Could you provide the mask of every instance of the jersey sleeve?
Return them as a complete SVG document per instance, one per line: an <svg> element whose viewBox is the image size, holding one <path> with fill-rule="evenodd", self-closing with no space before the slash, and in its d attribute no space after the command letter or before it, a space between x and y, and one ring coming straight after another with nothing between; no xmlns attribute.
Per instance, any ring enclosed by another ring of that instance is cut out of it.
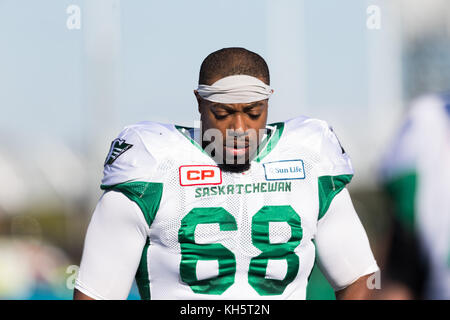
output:
<svg viewBox="0 0 450 320"><path fill-rule="evenodd" d="M345 151L337 137L332 128L328 126L324 126L322 134L322 140L321 144L320 153L319 175L324 176L328 175L330 176L349 175L353 175L353 169L351 161L348 155Z"/></svg>
<svg viewBox="0 0 450 320"><path fill-rule="evenodd" d="M319 203L319 212L318 219L321 219L326 213L333 199L351 180L353 176L353 169L351 161L338 139L332 128L327 125L322 125L322 134L320 150L320 160L318 164L318 181Z"/></svg>
<svg viewBox="0 0 450 320"><path fill-rule="evenodd" d="M162 195L163 188L163 184L159 182L154 182L154 174L157 163L156 159L151 154L138 131L132 127L127 127L119 134L118 138L113 141L108 155L105 161L104 170L104 176L102 180L101 189L108 191L114 190L122 193L130 200L136 203L141 210L149 227L152 223L158 210Z"/></svg>
<svg viewBox="0 0 450 320"><path fill-rule="evenodd" d="M148 232L148 228L137 204L130 200L120 192L111 191L105 193L99 201L91 219L87 232L79 271L75 284L76 289L94 299L126 299L128 295L140 263Z"/></svg>
<svg viewBox="0 0 450 320"><path fill-rule="evenodd" d="M348 191L345 187L333 200L326 215L319 222L315 240L318 256L319 267L335 291L341 290L353 283L361 277L378 271L379 269L372 253L366 233L360 221L351 201Z"/></svg>
<svg viewBox="0 0 450 320"><path fill-rule="evenodd" d="M112 143L104 164L103 177L101 184L102 189L107 189L112 186L131 181L151 181L154 169L156 165L156 161L144 143L138 130L132 127L126 127Z"/></svg>
<svg viewBox="0 0 450 320"><path fill-rule="evenodd" d="M148 138L148 143L145 144L138 126L129 126L124 129L112 143L104 164L104 176L102 180L101 187L105 192L99 201L91 219L86 236L81 264L76 284L76 288L90 297L97 299L126 299L137 271L149 233L150 227L158 210L162 195L162 183L154 181L154 174L157 162L149 150L147 144L156 141L151 133ZM138 283L139 291L146 286Z"/></svg>

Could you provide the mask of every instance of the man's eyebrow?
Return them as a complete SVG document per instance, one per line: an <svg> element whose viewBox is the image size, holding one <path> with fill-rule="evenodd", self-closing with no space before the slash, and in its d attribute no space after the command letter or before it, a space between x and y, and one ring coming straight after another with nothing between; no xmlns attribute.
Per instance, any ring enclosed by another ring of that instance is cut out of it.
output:
<svg viewBox="0 0 450 320"><path fill-rule="evenodd" d="M246 112L252 109L257 107L262 106L262 103L258 101L256 102L255 102L250 105L243 108L244 112Z"/></svg>
<svg viewBox="0 0 450 320"><path fill-rule="evenodd" d="M235 109L227 105L222 104L218 103L215 103L211 105L211 108L217 109L215 108L220 108L224 109L229 112L232 112L237 111Z"/></svg>
<svg viewBox="0 0 450 320"><path fill-rule="evenodd" d="M221 108L229 112L234 112L237 110L232 107L225 104L217 103L213 103L211 106L211 108L215 109L217 108ZM243 108L243 111L246 112L256 107L262 106L262 103L259 101L257 101Z"/></svg>

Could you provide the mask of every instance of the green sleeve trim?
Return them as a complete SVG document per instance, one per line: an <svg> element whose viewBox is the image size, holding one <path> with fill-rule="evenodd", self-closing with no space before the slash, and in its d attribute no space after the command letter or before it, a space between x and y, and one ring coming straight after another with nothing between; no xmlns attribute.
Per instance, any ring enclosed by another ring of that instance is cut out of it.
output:
<svg viewBox="0 0 450 320"><path fill-rule="evenodd" d="M150 289L150 285L148 269L148 264L147 259L148 249L150 245L150 240L148 237L142 253L140 262L135 277L137 286L142 300L150 300L151 296Z"/></svg>
<svg viewBox="0 0 450 320"><path fill-rule="evenodd" d="M150 227L154 219L159 208L160 202L162 197L163 185L162 183L157 183L136 181L134 182L127 182L111 186L101 185L101 189L108 191L112 190L117 191L122 193L137 204L141 210L148 225Z"/></svg>
<svg viewBox="0 0 450 320"><path fill-rule="evenodd" d="M328 209L331 203L334 198L351 180L353 176L351 173L347 175L327 176L323 176L319 177L318 181L319 203L319 211L318 220L324 216Z"/></svg>
<svg viewBox="0 0 450 320"><path fill-rule="evenodd" d="M410 172L405 174L397 176L389 181L385 184L385 188L387 192L393 201L393 204L396 216L399 220L408 230L413 231L414 227L415 215L415 200L417 185L417 172Z"/></svg>

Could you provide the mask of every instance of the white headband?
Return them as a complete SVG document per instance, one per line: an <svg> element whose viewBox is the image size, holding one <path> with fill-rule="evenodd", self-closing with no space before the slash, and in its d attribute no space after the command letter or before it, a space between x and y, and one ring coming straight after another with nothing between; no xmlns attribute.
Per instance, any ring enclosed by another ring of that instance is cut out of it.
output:
<svg viewBox="0 0 450 320"><path fill-rule="evenodd" d="M273 89L262 81L253 76L243 75L232 75L220 79L211 85L199 85L197 91L202 98L213 102L224 103L248 103L268 99L273 92Z"/></svg>

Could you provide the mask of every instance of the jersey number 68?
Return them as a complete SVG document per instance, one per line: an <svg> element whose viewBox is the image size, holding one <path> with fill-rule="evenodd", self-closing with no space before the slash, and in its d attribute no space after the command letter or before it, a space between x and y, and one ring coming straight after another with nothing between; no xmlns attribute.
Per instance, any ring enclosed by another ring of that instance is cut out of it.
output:
<svg viewBox="0 0 450 320"><path fill-rule="evenodd" d="M293 252L300 243L303 234L300 217L290 205L284 206L264 206L252 217L251 234L252 244L262 252L250 260L248 275L248 283L261 295L279 295L283 293L287 285L293 281L297 275L299 268L299 257ZM234 253L220 243L202 244L195 243L195 230L198 224L218 223L221 231L232 231L237 230L237 224L235 218L222 207L209 207L205 208L193 208L182 220L178 235L182 256L180 266L180 274L182 281L188 284L195 293L221 295L235 282L236 262ZM269 222L285 222L291 227L291 237L286 243L270 243L269 236ZM198 260L217 260L219 268L217 277L200 280L197 280L196 269ZM285 260L287 264L287 272L283 280L265 278L268 263L270 259L279 260Z"/></svg>

